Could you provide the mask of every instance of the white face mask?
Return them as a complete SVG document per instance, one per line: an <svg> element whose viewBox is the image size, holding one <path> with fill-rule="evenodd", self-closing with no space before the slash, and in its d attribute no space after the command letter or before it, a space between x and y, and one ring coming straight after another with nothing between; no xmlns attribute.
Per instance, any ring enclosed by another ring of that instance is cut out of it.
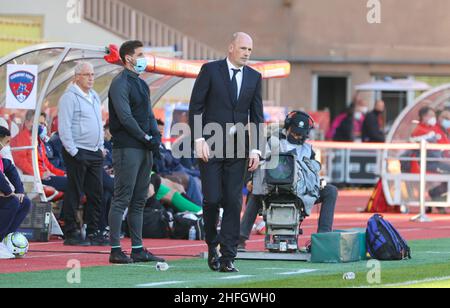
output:
<svg viewBox="0 0 450 308"><path fill-rule="evenodd" d="M363 115L363 113L361 112L357 112L354 114L354 118L359 121L360 120L362 119Z"/></svg>
<svg viewBox="0 0 450 308"><path fill-rule="evenodd" d="M449 130L450 128L450 120L446 119L444 119L441 124L442 126L445 130Z"/></svg>
<svg viewBox="0 0 450 308"><path fill-rule="evenodd" d="M429 119L427 123L429 126L436 126L437 124L437 119L438 118L434 117L430 119Z"/></svg>

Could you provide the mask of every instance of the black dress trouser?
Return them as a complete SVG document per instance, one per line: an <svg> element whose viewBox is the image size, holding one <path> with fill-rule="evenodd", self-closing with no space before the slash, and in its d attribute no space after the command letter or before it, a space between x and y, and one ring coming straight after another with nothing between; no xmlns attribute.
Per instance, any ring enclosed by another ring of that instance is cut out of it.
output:
<svg viewBox="0 0 450 308"><path fill-rule="evenodd" d="M63 209L64 213L65 233L70 234L78 230L79 226L76 216L80 203L80 198L84 192L87 198L87 203L84 217L88 235L95 233L99 230L99 222L103 204L102 202L103 194L103 155L101 150L95 152L79 149L80 153L83 158L82 162L78 161L74 158L63 148L63 157L66 165L68 181L68 186L64 196L64 202Z"/></svg>
<svg viewBox="0 0 450 308"><path fill-rule="evenodd" d="M240 226L240 217L242 206L242 192L244 185L244 180L246 173L247 163L247 159L219 159L213 158L208 163L200 162L200 168L204 200L203 211L205 224L206 242L209 247L220 245L221 261L234 261L237 254L237 247L239 242ZM220 235L217 231L220 209L222 207L224 211L221 224Z"/></svg>

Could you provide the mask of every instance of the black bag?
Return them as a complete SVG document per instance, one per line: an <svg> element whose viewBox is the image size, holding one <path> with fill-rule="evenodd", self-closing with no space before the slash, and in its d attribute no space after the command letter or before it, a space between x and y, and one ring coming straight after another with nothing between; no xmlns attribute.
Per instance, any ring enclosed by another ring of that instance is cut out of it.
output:
<svg viewBox="0 0 450 308"><path fill-rule="evenodd" d="M196 231L196 240L205 240L204 222L203 217L199 217L189 212L179 213L174 216L174 220L172 236L173 239L189 239L189 232L192 226L194 226Z"/></svg>
<svg viewBox="0 0 450 308"><path fill-rule="evenodd" d="M367 249L371 257L374 259L382 261L387 261L411 259L411 250L407 243L393 226L380 215L376 214L369 220L366 235Z"/></svg>
<svg viewBox="0 0 450 308"><path fill-rule="evenodd" d="M157 239L170 238L171 234L171 230L170 225L173 219L173 215L168 211L158 202L147 202L147 206L144 208L143 219L143 225L142 234L143 238L152 239ZM123 225L124 225L124 231L127 237L130 236L128 223L126 219Z"/></svg>
<svg viewBox="0 0 450 308"><path fill-rule="evenodd" d="M143 238L157 239L168 238L170 237L170 227L169 225L170 217L168 213L164 208L160 209L148 207L144 209L143 232L142 231Z"/></svg>

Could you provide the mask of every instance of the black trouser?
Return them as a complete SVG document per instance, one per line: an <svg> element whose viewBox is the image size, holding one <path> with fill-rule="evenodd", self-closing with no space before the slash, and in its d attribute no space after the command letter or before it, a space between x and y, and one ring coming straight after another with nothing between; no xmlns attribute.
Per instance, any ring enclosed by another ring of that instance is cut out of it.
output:
<svg viewBox="0 0 450 308"><path fill-rule="evenodd" d="M99 230L99 220L102 212L103 184L103 158L102 151L95 152L79 149L80 152L84 159L82 163L76 160L63 148L63 157L67 168L68 186L64 196L64 203L63 207L65 227L65 233L69 234L79 230L79 225L77 222L76 214L80 204L80 196L84 193L87 198L87 204L85 210L85 223L87 226L87 234L93 234Z"/></svg>
<svg viewBox="0 0 450 308"><path fill-rule="evenodd" d="M105 231L106 229L109 225L109 214L112 200L114 192L114 178L112 178L104 169L103 174L103 190L102 207L102 211L101 216L99 222L99 227L100 231Z"/></svg>
<svg viewBox="0 0 450 308"><path fill-rule="evenodd" d="M246 159L212 159L208 163L200 162L200 167L204 201L203 209L205 224L206 242L210 247L220 244L222 257L220 261L234 261L237 254L237 247L239 242L240 226L240 215L242 207L242 192L247 165ZM224 209L221 226L220 234L217 233L217 225L219 217L220 207Z"/></svg>
<svg viewBox="0 0 450 308"><path fill-rule="evenodd" d="M335 209L338 193L337 187L331 185L327 185L324 189L320 191L320 198L317 203L322 203L318 227L318 233L322 233L331 232L333 227ZM241 231L240 235L242 239L248 240L254 223L260 210L262 209L263 205L263 196L256 196L252 194L249 197L245 213L242 220L241 225Z"/></svg>
<svg viewBox="0 0 450 308"><path fill-rule="evenodd" d="M153 153L145 149L123 148L113 149L114 181L114 195L109 216L110 230L110 239L112 248L120 248L120 236L122 227L123 215L128 207L128 218L127 218L132 244L132 248L143 248L143 243L142 236L144 208L149 194L149 188L151 181L151 172L153 164Z"/></svg>

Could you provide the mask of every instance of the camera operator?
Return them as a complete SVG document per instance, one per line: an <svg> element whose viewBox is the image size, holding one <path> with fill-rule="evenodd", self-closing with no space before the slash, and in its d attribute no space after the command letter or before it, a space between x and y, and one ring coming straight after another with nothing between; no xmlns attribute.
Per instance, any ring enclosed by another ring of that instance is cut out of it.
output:
<svg viewBox="0 0 450 308"><path fill-rule="evenodd" d="M299 166L299 173L305 166L303 162L305 158L315 161L315 154L311 145L306 142L314 125L314 121L308 114L298 111L294 111L287 116L284 129L279 132L279 136L274 136L270 137L265 155L266 159L270 157L271 150L270 146L279 148L279 153L294 152ZM326 185L325 181L321 181L320 187L316 187L311 191L306 191L307 195L298 196L304 204L306 213L309 216L314 205L322 203L319 220L318 233L322 233L331 232L333 227L334 215L338 193L337 188L331 185ZM265 170L260 167L254 174L253 178L252 193L249 198L249 203L241 223L240 244L238 249L245 250L245 241L249 239L250 232L258 214L263 205L263 198L267 193L264 179ZM304 180L310 181L308 178ZM318 171L317 178L319 178ZM314 185L319 186L319 184Z"/></svg>

